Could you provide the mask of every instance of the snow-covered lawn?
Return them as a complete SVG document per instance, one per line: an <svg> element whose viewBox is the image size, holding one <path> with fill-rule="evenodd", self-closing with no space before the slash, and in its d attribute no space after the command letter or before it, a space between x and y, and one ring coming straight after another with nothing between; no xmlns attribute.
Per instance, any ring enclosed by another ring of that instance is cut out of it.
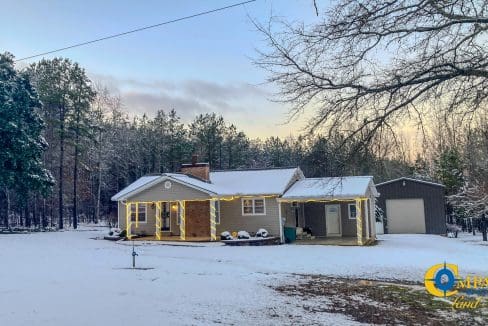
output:
<svg viewBox="0 0 488 326"><path fill-rule="evenodd" d="M93 239L107 230L90 231L86 230L16 235L0 235L0 320L2 325L150 325L229 324L282 324L293 323L288 318L290 312L289 297L281 296L269 286L288 282L295 277L293 273L356 277L372 279L398 279L421 282L425 271L431 265L445 261L458 264L462 274L471 273L486 274L488 270L488 247L468 234L455 239L426 235L384 235L376 247L348 247L289 245L262 247L228 247L215 244L186 246L163 245L152 243L137 243L137 267L153 268L146 270L131 270L131 245ZM353 323L341 315L323 314L325 324Z"/></svg>

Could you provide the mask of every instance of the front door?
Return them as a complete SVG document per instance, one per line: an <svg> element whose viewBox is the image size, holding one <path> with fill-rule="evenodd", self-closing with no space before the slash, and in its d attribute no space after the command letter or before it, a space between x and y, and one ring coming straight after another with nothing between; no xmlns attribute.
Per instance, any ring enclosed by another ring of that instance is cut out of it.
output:
<svg viewBox="0 0 488 326"><path fill-rule="evenodd" d="M163 202L162 209L162 225L161 230L164 231L170 231L170 202Z"/></svg>
<svg viewBox="0 0 488 326"><path fill-rule="evenodd" d="M340 209L340 205L335 204L333 205L326 205L325 207L326 228L327 236L341 236L341 230Z"/></svg>

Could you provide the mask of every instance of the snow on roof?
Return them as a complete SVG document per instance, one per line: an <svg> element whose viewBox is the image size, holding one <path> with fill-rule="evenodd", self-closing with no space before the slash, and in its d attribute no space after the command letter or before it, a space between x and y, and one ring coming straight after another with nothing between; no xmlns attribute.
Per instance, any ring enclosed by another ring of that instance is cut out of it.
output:
<svg viewBox="0 0 488 326"><path fill-rule="evenodd" d="M388 181L377 184L376 185L376 186L380 186L388 184L402 180L406 180L414 182L422 183L432 185L434 186L445 187L443 184L433 182L424 180L411 178L407 177L402 177L394 179Z"/></svg>
<svg viewBox="0 0 488 326"><path fill-rule="evenodd" d="M214 171L210 173L210 180L218 189L218 194L222 196L255 195L279 195L283 194L296 174L303 176L299 168L281 168L277 169L245 170Z"/></svg>
<svg viewBox="0 0 488 326"><path fill-rule="evenodd" d="M206 192L210 192L214 194L217 194L219 190L217 186L211 183L209 183L195 177L180 173L166 173L165 175L173 179L174 180L180 181L185 184L192 186L201 190L202 191Z"/></svg>
<svg viewBox="0 0 488 326"><path fill-rule="evenodd" d="M214 194L217 194L217 188L211 184L194 177L179 173L165 173L165 174L146 176L141 177L113 196L111 199L113 201L123 200L130 196L134 195L139 192L146 189L151 186L161 181L169 179L186 185L201 191Z"/></svg>
<svg viewBox="0 0 488 326"><path fill-rule="evenodd" d="M161 177L160 175L152 175L148 176L145 176L141 177L121 190L111 198L112 201L116 201L122 198L126 195L140 188L145 186L150 183Z"/></svg>
<svg viewBox="0 0 488 326"><path fill-rule="evenodd" d="M200 179L180 173L168 173L160 175L142 177L137 180L112 197L114 201L125 199L163 180L170 179L207 193L211 195L224 196L282 195L283 198L291 199L310 198L325 198L330 197L347 198L366 195L368 187L372 187L373 194L377 195L371 176L323 178L304 178L300 168L281 168L279 169L244 170L215 171L210 172L210 182L206 182ZM300 179L287 189L297 176Z"/></svg>
<svg viewBox="0 0 488 326"><path fill-rule="evenodd" d="M298 181L290 187L282 197L286 199L304 199L341 198L352 198L366 195L369 187L373 185L373 193L376 194L371 176L350 176L346 177L313 178L306 178Z"/></svg>

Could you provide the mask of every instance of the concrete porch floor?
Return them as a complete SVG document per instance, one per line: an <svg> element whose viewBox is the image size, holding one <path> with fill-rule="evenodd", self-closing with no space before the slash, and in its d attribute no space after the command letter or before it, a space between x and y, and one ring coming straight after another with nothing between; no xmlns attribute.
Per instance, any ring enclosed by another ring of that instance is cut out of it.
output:
<svg viewBox="0 0 488 326"><path fill-rule="evenodd" d="M314 239L307 239L297 240L293 243L295 244L300 245L325 245L348 246L358 246L358 242L356 237L318 237Z"/></svg>
<svg viewBox="0 0 488 326"><path fill-rule="evenodd" d="M139 237L132 239L135 241L167 241L186 242L210 242L212 238L208 237L186 237L186 239L181 241L180 237L175 235L176 236L161 236L161 239L157 240L156 236L149 236Z"/></svg>

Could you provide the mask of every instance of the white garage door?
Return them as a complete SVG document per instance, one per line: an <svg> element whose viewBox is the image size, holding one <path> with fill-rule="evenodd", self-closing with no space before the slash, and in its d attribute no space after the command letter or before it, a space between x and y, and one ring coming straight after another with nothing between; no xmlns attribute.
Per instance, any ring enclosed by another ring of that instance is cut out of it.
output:
<svg viewBox="0 0 488 326"><path fill-rule="evenodd" d="M423 199L395 199L393 200L386 200L387 219L388 229L388 233L425 233L425 225L424 204Z"/></svg>

